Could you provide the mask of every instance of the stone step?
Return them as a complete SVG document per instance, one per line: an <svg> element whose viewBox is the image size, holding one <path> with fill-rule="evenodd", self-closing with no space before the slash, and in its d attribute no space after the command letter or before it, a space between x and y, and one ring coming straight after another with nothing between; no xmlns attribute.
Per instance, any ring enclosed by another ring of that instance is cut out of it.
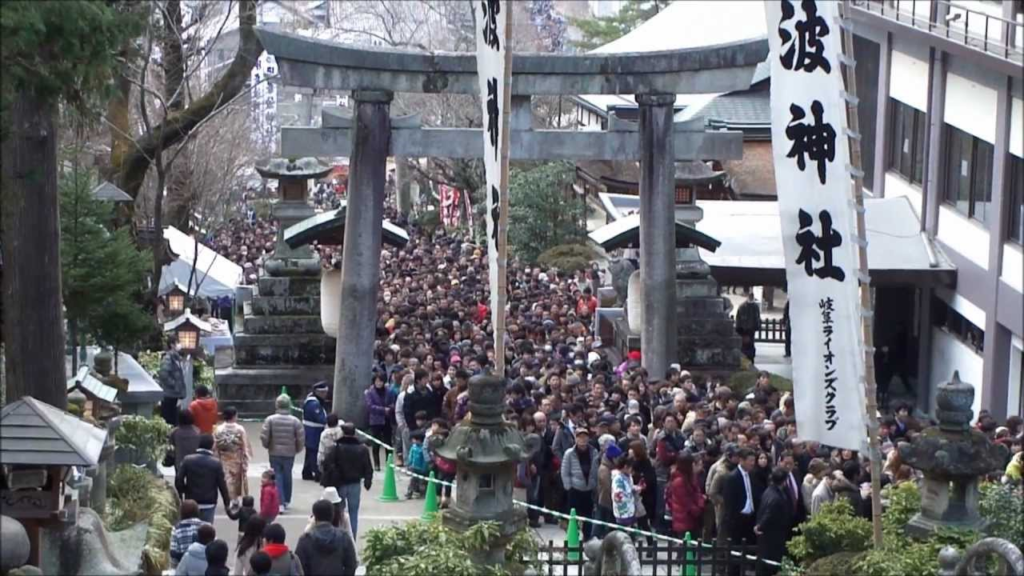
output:
<svg viewBox="0 0 1024 576"><path fill-rule="evenodd" d="M291 316L284 315L280 316L248 316L243 319L243 333L248 334L280 334L284 335L297 333L306 334L315 334L323 332L319 315L313 316Z"/></svg>
<svg viewBox="0 0 1024 576"><path fill-rule="evenodd" d="M222 407L231 405L237 408L241 418L262 418L274 412L274 403L283 385L297 405L309 393L313 384L319 381L333 382L334 365L313 365L311 366L281 366L270 368L235 367L217 371L216 376L219 403Z"/></svg>
<svg viewBox="0 0 1024 576"><path fill-rule="evenodd" d="M243 366L306 365L333 364L335 357L335 339L322 333L317 333L300 334L237 334L234 339L235 366Z"/></svg>
<svg viewBox="0 0 1024 576"><path fill-rule="evenodd" d="M294 297L303 296L319 296L320 292L320 277L263 277L258 280L259 294L264 297L281 297L290 296Z"/></svg>
<svg viewBox="0 0 1024 576"><path fill-rule="evenodd" d="M261 296L254 298L251 305L252 315L257 316L290 316L305 315L320 317L320 298L311 296L291 297L265 297Z"/></svg>

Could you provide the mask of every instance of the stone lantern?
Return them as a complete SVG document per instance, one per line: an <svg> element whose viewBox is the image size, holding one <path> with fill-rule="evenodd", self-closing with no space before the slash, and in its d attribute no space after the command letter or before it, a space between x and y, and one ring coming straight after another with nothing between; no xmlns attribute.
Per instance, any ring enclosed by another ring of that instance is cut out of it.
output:
<svg viewBox="0 0 1024 576"><path fill-rule="evenodd" d="M274 158L259 163L254 167L260 175L265 178L278 180L278 193L281 200L273 206L273 216L279 224L274 253L265 266L267 273L272 276L320 276L320 259L306 246L291 248L284 242L284 231L289 227L314 215L315 211L307 201L309 179L319 179L330 173L332 169L315 158L308 157L296 159Z"/></svg>
<svg viewBox="0 0 1024 576"><path fill-rule="evenodd" d="M975 391L973 386L960 380L958 372L954 372L952 380L939 386L936 399L939 425L927 428L913 442L899 444L899 456L910 466L923 472L924 478L921 494L921 512L914 516L907 525L907 533L924 538L942 527L983 530L988 522L979 515L979 478L1000 468L1007 455L1006 447L991 442L982 432L969 427L973 416L972 406Z"/></svg>
<svg viewBox="0 0 1024 576"><path fill-rule="evenodd" d="M504 561L504 548L508 541L528 524L526 510L515 508L513 502L513 487L518 463L530 457L539 447L536 435L526 439L518 429L503 420L505 387L505 380L488 374L470 378L468 386L470 421L458 424L446 440L436 446L437 454L457 462L457 488L454 506L443 514L443 522L447 527L463 532L479 522L493 521L499 524L499 536L476 560L488 565L501 565Z"/></svg>

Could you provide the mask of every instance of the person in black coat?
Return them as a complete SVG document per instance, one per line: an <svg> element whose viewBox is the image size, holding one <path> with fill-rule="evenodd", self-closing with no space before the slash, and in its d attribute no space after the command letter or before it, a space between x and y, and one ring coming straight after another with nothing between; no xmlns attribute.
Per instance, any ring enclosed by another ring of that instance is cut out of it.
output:
<svg viewBox="0 0 1024 576"><path fill-rule="evenodd" d="M214 519L218 493L221 495L226 510L230 502L226 481L222 464L212 453L214 441L212 435L200 435L198 451L185 458L178 469L175 480L175 489L183 499L190 499L196 501L199 505L200 510L199 517L204 521L212 524Z"/></svg>
<svg viewBox="0 0 1024 576"><path fill-rule="evenodd" d="M724 519L728 524L728 532L731 544L735 546L752 546L755 542L753 530L756 522L756 513L759 506L758 500L760 492L752 473L756 465L756 456L752 450L744 448L739 451L740 462L736 469L727 475L723 489ZM735 563L730 569L731 576L739 576L741 567L739 563Z"/></svg>
<svg viewBox="0 0 1024 576"><path fill-rule="evenodd" d="M765 492L757 512L757 520L754 530L757 537L758 555L762 560L781 561L794 519L793 503L785 488L790 474L783 468L776 468L771 474L771 485ZM757 576L772 576L779 571L779 567L761 562L757 564L756 572Z"/></svg>
<svg viewBox="0 0 1024 576"><path fill-rule="evenodd" d="M426 420L429 421L433 418L432 414L435 409L434 394L429 388L428 383L429 372L419 367L414 373L414 388L412 392L407 392L403 404L403 411L406 421L410 426L410 429L415 421L415 414L420 411L426 412L427 416Z"/></svg>

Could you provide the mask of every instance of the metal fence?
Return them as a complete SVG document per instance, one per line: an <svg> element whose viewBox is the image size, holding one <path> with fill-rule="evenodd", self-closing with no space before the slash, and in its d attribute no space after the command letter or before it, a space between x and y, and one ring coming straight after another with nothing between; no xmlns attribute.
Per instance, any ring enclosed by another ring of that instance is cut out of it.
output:
<svg viewBox="0 0 1024 576"><path fill-rule="evenodd" d="M947 0L854 0L853 5L855 9L865 10L927 32L941 36L988 54L1019 63L1024 61L1022 49L1022 24ZM936 14L947 14L944 18L936 19Z"/></svg>
<svg viewBox="0 0 1024 576"><path fill-rule="evenodd" d="M757 566L761 561L755 546L734 547L728 544L722 545L694 544L688 547L674 542L655 541L652 545L641 541L636 547L640 561L643 575L704 576L737 574L742 575L754 574ZM564 542L549 541L538 549L539 573L546 576L582 576L586 559L582 546L573 547Z"/></svg>

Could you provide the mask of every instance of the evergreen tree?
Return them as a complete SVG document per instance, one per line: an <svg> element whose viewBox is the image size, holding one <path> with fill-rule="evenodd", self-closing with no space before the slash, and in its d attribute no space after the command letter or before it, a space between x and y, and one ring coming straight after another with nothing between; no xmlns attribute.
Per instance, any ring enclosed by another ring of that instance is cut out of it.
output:
<svg viewBox="0 0 1024 576"><path fill-rule="evenodd" d="M145 278L149 268L149 254L137 250L128 229L109 230L113 215L113 204L95 199L92 195L91 173L75 170L62 174L60 185L62 291L71 342L74 347L81 343L83 332L91 335L96 342L120 349L138 341L153 329L153 322L140 305Z"/></svg>
<svg viewBox="0 0 1024 576"><path fill-rule="evenodd" d="M625 35L658 13L669 5L672 0L629 0L621 8L617 14L600 18L574 18L570 20L580 31L583 38L573 43L579 50L589 51L609 43Z"/></svg>
<svg viewBox="0 0 1024 576"><path fill-rule="evenodd" d="M585 219L585 201L572 187L575 176L575 168L570 162L548 162L529 168L512 168L509 178L509 221L515 224L508 227L508 241L511 252L523 261L534 263L541 253L554 246L582 242L586 238Z"/></svg>
<svg viewBox="0 0 1024 576"><path fill-rule="evenodd" d="M83 112L94 107L95 97L109 85L117 51L128 38L134 38L140 29L136 20L125 15L124 2L86 0L50 2L4 0L0 5L0 46L3 64L3 80L0 84L0 192L3 207L0 216L0 244L2 251L3 340L6 350L7 398L16 399L29 395L62 409L66 407L65 344L61 300L60 222L58 212L57 159L57 111L61 105Z"/></svg>

